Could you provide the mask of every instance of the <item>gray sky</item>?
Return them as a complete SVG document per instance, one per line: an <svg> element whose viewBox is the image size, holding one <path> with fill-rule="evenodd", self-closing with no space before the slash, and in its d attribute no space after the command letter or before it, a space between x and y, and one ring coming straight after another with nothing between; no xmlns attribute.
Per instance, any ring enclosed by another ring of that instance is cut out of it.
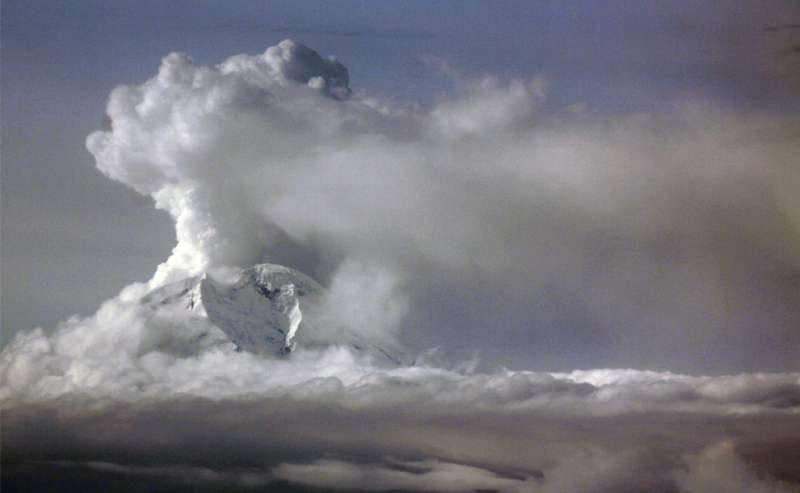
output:
<svg viewBox="0 0 800 493"><path fill-rule="evenodd" d="M214 64L236 53L257 53L285 38L294 38L326 54L334 54L350 69L351 87L379 93L399 102L431 104L458 90L459 80L491 74L501 78L543 76L550 82L544 110L553 114L573 105L585 105L594 114L621 115L644 111L667 116L686 100L698 100L725 110L797 117L800 76L797 29L766 30L800 17L796 2L569 2L455 2L430 11L423 3L249 3L233 9L218 2L2 2L2 316L3 342L19 329L52 326L72 314L90 315L101 302L132 281L145 281L168 255L175 241L170 218L152 208L150 200L99 174L85 146L86 135L105 126L104 111L109 91L118 84L139 84L154 74L162 56L175 50L189 53L197 63ZM518 280L508 286L488 285L486 290L507 290L496 298L477 300L462 279L428 279L424 291L444 293L449 302L435 306L422 303L407 318L408 332L420 347L443 345L459 356L478 348L492 364L553 369L580 366L635 366L719 372L758 368L771 369L797 368L796 353L784 347L796 347L798 270L783 258L765 258L762 248L739 244L719 251L724 262L746 262L746 269L720 267L723 276L755 277L755 293L729 317L678 302L685 317L665 321L661 303L624 317L603 317L584 300L598 298L589 286L545 285ZM710 326L697 347L686 347L684 337L668 356L660 349L682 325L698 322ZM488 326L502 326L503 337L488 346L484 340ZM735 225L712 242L738 242ZM629 334L649 331L664 337L635 337L631 344L620 342ZM313 265L313 255L295 254L294 263ZM436 67L441 61L458 73L456 81ZM760 342L755 351L736 338ZM709 347L725 348L718 354L709 354Z"/></svg>

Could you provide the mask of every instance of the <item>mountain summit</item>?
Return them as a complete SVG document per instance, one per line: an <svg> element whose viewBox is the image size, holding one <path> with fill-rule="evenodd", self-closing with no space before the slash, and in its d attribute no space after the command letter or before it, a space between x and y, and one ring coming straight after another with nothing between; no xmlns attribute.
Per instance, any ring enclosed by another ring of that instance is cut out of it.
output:
<svg viewBox="0 0 800 493"><path fill-rule="evenodd" d="M327 293L321 285L303 273L287 267L271 264L260 264L241 271L233 283L223 283L206 274L189 278L155 289L141 299L141 304L162 318L184 320L189 317L195 325L217 328L241 351L284 357L299 347L316 348L332 345L348 346L360 352L368 353L377 359L397 364L402 362L402 351L390 344L370 341L349 327L334 327L335 323L326 319L324 307ZM200 339L210 336L209 332L201 332L196 335Z"/></svg>

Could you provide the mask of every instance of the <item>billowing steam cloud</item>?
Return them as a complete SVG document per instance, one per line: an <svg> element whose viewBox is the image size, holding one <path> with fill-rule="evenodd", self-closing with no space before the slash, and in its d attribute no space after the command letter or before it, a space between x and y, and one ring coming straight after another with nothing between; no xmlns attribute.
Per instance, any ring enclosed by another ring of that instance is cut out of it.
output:
<svg viewBox="0 0 800 493"><path fill-rule="evenodd" d="M378 97L351 91L345 66L288 40L256 56L237 55L214 67L198 66L182 54L167 55L157 75L140 86L115 88L107 105L112 129L91 134L86 142L102 172L148 196L175 218L177 244L170 258L159 267L149 287L207 271L216 275L263 261L289 263L326 283L333 274L340 294L356 291L374 298L349 311L380 305L385 321L368 314L362 328L396 334L409 305L408 336L438 344L450 339L429 333L502 331L501 327L528 342L527 331L557 342L557 351L593 337L606 355L593 364L678 366L699 371L742 368L754 355L739 353L751 341L761 348L753 367L798 368L800 341L797 331L800 253L797 155L800 151L797 122L785 118L738 114L695 102L668 115L606 116L585 111L540 112L546 86L540 79L501 81L491 77L461 83L458 94L428 109L398 107ZM486 310L477 316L465 315L464 305L474 305L477 291ZM664 359L665 347L674 355L686 352L685 359Z"/></svg>
<svg viewBox="0 0 800 493"><path fill-rule="evenodd" d="M652 491L796 491L800 480L800 373L766 373L708 377L630 370L547 372L499 370L475 374L473 364L431 365L428 351L411 366L386 369L344 347L299 351L282 360L234 351L223 334L187 318L146 316L139 299L150 289L206 271L218 279L261 261L288 262L327 283L326 315L375 339L400 340L419 352L434 330L455 339L478 332L471 346L490 355L524 318L532 332L565 331L585 313L594 331L585 336L615 349L604 361L649 366L630 354L659 355L685 366L702 354L723 362L770 361L783 371L799 370L800 218L797 121L765 115L743 115L693 103L668 115L611 116L572 110L542 112L546 86L540 79L503 81L490 77L462 83L458 94L427 109L401 106L351 88L347 68L288 39L258 56L237 55L214 67L198 66L181 53L166 56L157 75L140 86L116 87L107 105L112 128L91 134L86 142L101 172L152 198L175 219L177 245L147 285L131 285L89 317L68 319L51 334L39 329L21 332L0 356L0 398L5 468L26 482L32 470L97 477L142 477L179 486L268 488L280 485L369 490L589 492ZM565 296L570 307L537 305L541 298ZM728 360L714 354L714 347L739 350Z"/></svg>

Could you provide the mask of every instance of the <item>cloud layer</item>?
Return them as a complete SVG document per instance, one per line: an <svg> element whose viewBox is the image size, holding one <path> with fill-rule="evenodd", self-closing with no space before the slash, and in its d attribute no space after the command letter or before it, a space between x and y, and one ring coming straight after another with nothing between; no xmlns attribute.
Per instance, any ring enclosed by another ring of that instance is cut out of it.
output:
<svg viewBox="0 0 800 493"><path fill-rule="evenodd" d="M136 325L139 304L123 307L107 303L93 319L69 321L50 337L39 330L21 334L0 358L0 407L2 411L4 476L9 487L37 489L49 477L72 478L84 491L101 490L111 481L148 484L171 490L235 488L267 491L284 486L380 491L573 491L620 492L797 491L800 476L795 459L800 450L800 374L745 374L721 377L700 377L636 370L595 370L554 373L515 371L479 373L421 365L385 369L344 347L294 352L291 358L273 359L237 351L222 337L209 337L200 345L190 331L203 329L166 319L164 324Z"/></svg>
<svg viewBox="0 0 800 493"><path fill-rule="evenodd" d="M799 407L800 375L745 375L734 377L691 377L634 371L598 371L568 374L514 373L465 375L446 370L416 367L387 370L357 364L337 350L313 358L319 368L306 361L261 363L257 372L234 364L236 356L214 362L228 370L193 372L197 380L175 392L162 389L148 396L132 391L107 393L97 388L12 405L5 399L3 413L5 466L12 478L24 477L25 471L79 469L90 477L95 474L140 478L158 484L268 488L284 483L348 490L467 491L483 490L551 492L570 491L622 492L797 491L800 478L795 459L800 448ZM226 390L250 378L254 381L234 392Z"/></svg>

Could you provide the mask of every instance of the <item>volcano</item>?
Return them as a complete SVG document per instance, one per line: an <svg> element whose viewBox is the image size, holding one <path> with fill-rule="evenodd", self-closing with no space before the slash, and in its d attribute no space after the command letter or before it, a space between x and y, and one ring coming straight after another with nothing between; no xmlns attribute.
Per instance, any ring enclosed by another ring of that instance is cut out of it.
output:
<svg viewBox="0 0 800 493"><path fill-rule="evenodd" d="M297 270L274 264L260 264L240 271L232 282L222 282L205 273L157 288L143 297L140 302L152 316L165 320L185 321L189 317L191 326L201 329L194 336L198 344L207 345L210 341L222 342L226 339L239 350L274 357L288 357L294 351L301 348L314 349L332 345L348 346L360 352L366 352L378 360L401 365L405 359L399 345L381 341L373 341L357 332L356 328L337 325L326 313L327 292L318 282ZM187 326L186 322L174 325Z"/></svg>

